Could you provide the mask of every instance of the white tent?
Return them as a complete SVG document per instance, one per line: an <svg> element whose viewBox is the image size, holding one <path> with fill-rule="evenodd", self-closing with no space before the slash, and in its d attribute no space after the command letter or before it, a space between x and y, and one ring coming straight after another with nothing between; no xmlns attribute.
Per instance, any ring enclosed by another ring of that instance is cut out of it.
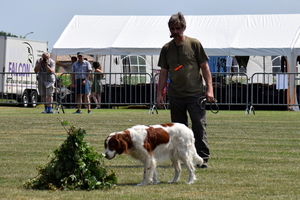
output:
<svg viewBox="0 0 300 200"><path fill-rule="evenodd" d="M296 66L296 59L300 52L300 14L280 14L278 15L248 15L186 16L187 28L185 32L186 35L200 40L209 56L225 56L229 55L248 56L265 56L282 55L287 56L289 64L289 72L295 72ZM162 46L170 40L167 23L170 16L85 16L75 15L71 21L63 32L58 40L53 47L52 55L64 55L75 54L80 51L86 54L97 55L128 55L132 54L145 55L158 55ZM290 87L294 88L294 80L290 79Z"/></svg>
<svg viewBox="0 0 300 200"><path fill-rule="evenodd" d="M279 15L241 15L207 16L186 16L187 26L185 34L191 37L198 38L203 45L209 56L225 56L229 55L250 56L264 56L283 55L287 57L291 67L289 71L294 72L296 64L296 58L300 53L300 14L281 14ZM52 55L67 55L74 54L79 51L92 55L128 55L132 54L145 55L158 55L162 46L170 39L167 24L170 16L85 16L75 15L53 47Z"/></svg>
<svg viewBox="0 0 300 200"><path fill-rule="evenodd" d="M191 37L198 38L202 43L208 54L212 56L239 55L284 55L289 56L295 47L300 47L299 33L300 23L300 14L290 14L284 15L235 15L213 16L186 16L187 26L185 34ZM75 53L81 51L87 54L110 55L126 55L130 54L151 55L158 55L162 46L170 39L167 24L170 16L82 16L76 15L71 21L53 47L53 54L58 55L66 55ZM295 53L300 54L300 48L297 48Z"/></svg>

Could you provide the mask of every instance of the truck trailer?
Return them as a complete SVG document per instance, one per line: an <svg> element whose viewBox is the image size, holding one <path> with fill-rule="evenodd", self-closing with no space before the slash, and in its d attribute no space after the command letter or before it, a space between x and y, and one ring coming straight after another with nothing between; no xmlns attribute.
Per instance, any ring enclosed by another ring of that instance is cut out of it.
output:
<svg viewBox="0 0 300 200"><path fill-rule="evenodd" d="M37 85L36 73L34 73L34 69L37 58L38 59L42 56L43 52L47 52L47 42L43 41L38 41L30 40L23 38L19 38L3 36L0 36L0 98L2 103L9 103L22 105L25 107L30 106L35 107L37 104L39 96L39 93Z"/></svg>

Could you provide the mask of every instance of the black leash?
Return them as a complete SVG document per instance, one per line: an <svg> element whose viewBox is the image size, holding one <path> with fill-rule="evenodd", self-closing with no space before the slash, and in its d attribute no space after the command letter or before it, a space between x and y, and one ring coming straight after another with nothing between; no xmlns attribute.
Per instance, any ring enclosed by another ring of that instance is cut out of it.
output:
<svg viewBox="0 0 300 200"><path fill-rule="evenodd" d="M217 114L219 111L219 107L217 103L217 101L215 98L212 103L211 101L210 104L210 109L212 113ZM205 109L206 103L207 103L207 99L204 95L203 97L200 97L197 102L198 104L201 108L201 109ZM214 111L213 106L214 105L216 109Z"/></svg>

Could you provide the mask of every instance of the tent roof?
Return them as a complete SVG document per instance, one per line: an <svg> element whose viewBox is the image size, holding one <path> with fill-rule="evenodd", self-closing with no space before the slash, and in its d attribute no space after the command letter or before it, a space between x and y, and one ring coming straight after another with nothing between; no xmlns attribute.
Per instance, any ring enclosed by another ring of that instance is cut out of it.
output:
<svg viewBox="0 0 300 200"><path fill-rule="evenodd" d="M300 14L280 14L278 15L239 15L185 16L187 24L185 35L199 39L209 56L226 55L260 55L264 56L273 55L290 55L293 49L299 55L300 42L299 38L300 18ZM131 54L148 55L158 55L162 46L170 40L168 27L167 24L170 16L87 16L75 15L63 32L58 40L53 47L53 55L63 55L74 54L79 51L89 54L108 55L127 55Z"/></svg>

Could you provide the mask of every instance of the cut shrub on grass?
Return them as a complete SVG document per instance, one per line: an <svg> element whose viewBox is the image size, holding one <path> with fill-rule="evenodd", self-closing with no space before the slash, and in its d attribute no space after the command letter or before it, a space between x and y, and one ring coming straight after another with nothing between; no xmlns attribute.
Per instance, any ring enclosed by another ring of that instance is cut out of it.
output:
<svg viewBox="0 0 300 200"><path fill-rule="evenodd" d="M111 169L109 173L107 167L104 166L103 155L94 151L90 144L83 141L84 137L86 133L84 129L71 126L67 133L68 133L68 137L59 148L54 151L54 156L49 163L44 166L37 166L38 174L36 177L25 182L23 186L27 189L62 190L84 190L107 189L115 187L117 183L117 179L114 172ZM63 126L67 124L65 121L61 123Z"/></svg>

